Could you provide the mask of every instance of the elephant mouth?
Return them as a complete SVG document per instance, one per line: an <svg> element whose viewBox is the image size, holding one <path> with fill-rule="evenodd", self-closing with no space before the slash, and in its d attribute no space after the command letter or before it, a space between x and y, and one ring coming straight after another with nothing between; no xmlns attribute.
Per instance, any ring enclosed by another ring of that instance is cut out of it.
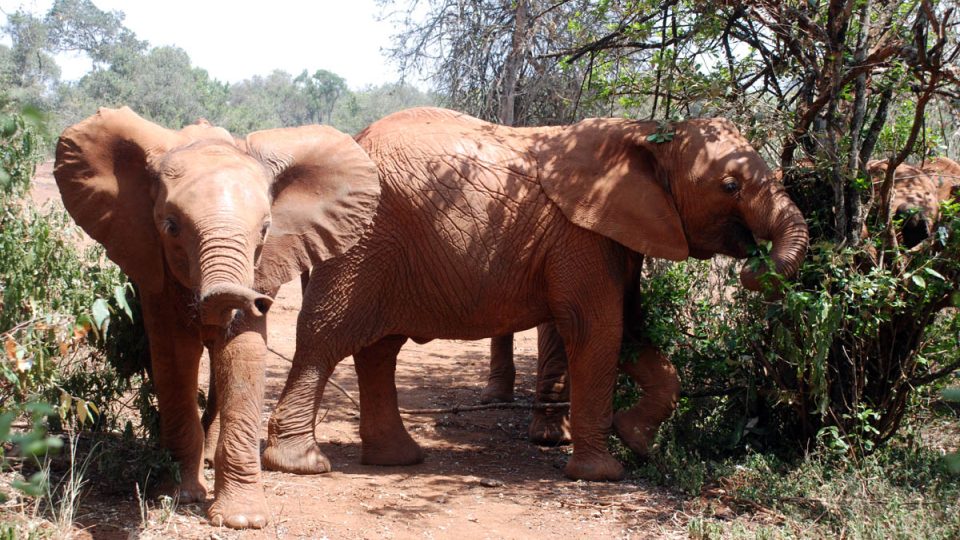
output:
<svg viewBox="0 0 960 540"><path fill-rule="evenodd" d="M756 251L757 247L757 241L752 232L742 223L738 221L729 225L730 234L726 236L722 253L738 259L743 259L748 257Z"/></svg>

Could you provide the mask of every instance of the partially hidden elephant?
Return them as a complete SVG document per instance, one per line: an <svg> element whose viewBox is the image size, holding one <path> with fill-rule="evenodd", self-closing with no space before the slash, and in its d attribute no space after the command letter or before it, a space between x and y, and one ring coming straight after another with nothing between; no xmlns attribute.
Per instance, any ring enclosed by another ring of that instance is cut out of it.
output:
<svg viewBox="0 0 960 540"><path fill-rule="evenodd" d="M945 157L934 157L926 160L920 165L921 170L930 176L936 186L938 199L942 202L954 199L960 199L960 164L953 160Z"/></svg>
<svg viewBox="0 0 960 540"><path fill-rule="evenodd" d="M639 455L645 455L661 423L671 415L675 408L680 395L680 381L676 369L666 356L643 338L643 321L638 290L644 256L632 253L628 259L623 306L621 371L627 374L643 391L641 398L632 407L614 413L615 432ZM551 321L537 326L537 361L535 391L535 407L528 430L529 439L536 444L553 446L570 443L569 408L564 406L550 407L551 403L561 403L569 401L569 387L567 383L567 359L562 338ZM513 334L491 338L490 368L487 383L481 393L481 403L511 402L513 398L516 370L513 359Z"/></svg>
<svg viewBox="0 0 960 540"><path fill-rule="evenodd" d="M633 253L667 259L708 258L719 252L744 259L757 239L772 240L771 258L778 274L789 276L797 271L808 242L807 224L768 167L729 121L718 119L691 120L658 127L656 122L593 118L567 127L505 128L445 109L417 108L390 115L366 128L356 138L380 171L381 199L372 225L350 252L313 268L298 321L296 353L283 392L268 425L268 441L262 457L264 468L301 473L329 472L330 463L315 440L314 421L327 379L341 359L353 354L360 395L361 461L366 464L401 465L422 462L423 453L407 432L399 415L395 374L397 352L408 338L421 342L442 338L477 339L505 334L553 322L568 355L573 451L563 473L574 479L613 480L623 477L623 466L610 454L605 443L613 422L612 397L621 342L626 266ZM744 267L740 277L746 286L759 290L766 268ZM324 292L330 285L340 292L333 296Z"/></svg>
<svg viewBox="0 0 960 540"><path fill-rule="evenodd" d="M892 208L895 217L903 221L900 232L903 245L908 248L916 246L931 235L939 218L940 204L960 196L960 164L948 158L942 157L935 157L926 160L919 166L906 163L899 164L895 172L892 199ZM874 186L877 190L887 168L887 160L876 160L868 163L867 169L874 181Z"/></svg>
<svg viewBox="0 0 960 540"><path fill-rule="evenodd" d="M160 414L161 442L181 464L180 501L204 501L207 492L202 474L203 431L198 414L198 365L204 345L211 355L211 379L216 379L221 429L216 445L215 500L207 512L212 522L238 528L264 526L269 518L260 481L259 442L266 349L266 316L278 287L310 266L342 254L356 242L374 215L380 190L376 167L353 139L329 127L314 126L258 131L240 140L203 120L177 131L153 124L125 108L103 110L64 131L57 146L54 174L67 211L139 288Z"/></svg>
<svg viewBox="0 0 960 540"><path fill-rule="evenodd" d="M939 217L939 191L935 180L919 167L902 162L894 172L894 183L891 196L891 206L894 217L901 220L900 235L904 246L908 248L914 247L930 236ZM875 192L879 195L879 188L888 167L887 160L874 160L867 163L867 171L873 179Z"/></svg>

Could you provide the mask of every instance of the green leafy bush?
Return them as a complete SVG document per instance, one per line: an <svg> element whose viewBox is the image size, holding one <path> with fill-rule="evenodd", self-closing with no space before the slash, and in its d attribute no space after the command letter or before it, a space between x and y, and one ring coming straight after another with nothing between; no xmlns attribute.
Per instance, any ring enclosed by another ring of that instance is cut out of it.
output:
<svg viewBox="0 0 960 540"><path fill-rule="evenodd" d="M30 181L49 137L43 130L44 120L35 110L17 112L0 113L0 254L0 352L0 442L14 443L16 463L24 463L22 456L41 456L62 444L60 439L45 435L48 427L54 431L84 429L97 431L132 434L132 424L123 398L133 396L136 407L150 408L150 393L133 392L134 388L141 388L147 359L145 334L142 330L134 288L116 266L107 262L101 247L88 243L64 211L50 207L39 209L29 194ZM14 486L30 496L43 491L38 474L31 475L30 481ZM31 429L21 434L10 429L15 418L29 416ZM163 466L171 461L160 456L146 467Z"/></svg>

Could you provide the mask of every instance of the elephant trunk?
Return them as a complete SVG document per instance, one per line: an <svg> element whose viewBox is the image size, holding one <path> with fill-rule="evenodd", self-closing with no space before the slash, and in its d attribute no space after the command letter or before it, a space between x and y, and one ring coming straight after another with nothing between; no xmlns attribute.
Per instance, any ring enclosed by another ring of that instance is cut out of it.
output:
<svg viewBox="0 0 960 540"><path fill-rule="evenodd" d="M796 274L805 255L809 239L807 226L802 214L779 184L770 187L768 204L760 206L766 209L757 216L757 220L771 224L767 227L756 226L752 223L747 223L759 238L772 240L773 245L770 256L775 265L774 272L789 279ZM740 276L741 282L747 289L757 291L762 290L761 277L770 271L764 264L755 270L746 265L742 270Z"/></svg>
<svg viewBox="0 0 960 540"><path fill-rule="evenodd" d="M241 311L248 316L261 317L267 313L273 301L269 296L258 293L250 287L253 281L252 255L248 257L243 234L221 234L216 241L201 241L199 262L201 278L200 295L200 316L202 324L226 327L231 323L237 310Z"/></svg>
<svg viewBox="0 0 960 540"><path fill-rule="evenodd" d="M269 296L260 294L253 290L242 286L229 284L222 284L211 287L201 293L200 306L201 322L205 325L211 325L224 327L228 326L233 319L236 311L240 310L246 315L253 317L263 317L269 310L273 301Z"/></svg>

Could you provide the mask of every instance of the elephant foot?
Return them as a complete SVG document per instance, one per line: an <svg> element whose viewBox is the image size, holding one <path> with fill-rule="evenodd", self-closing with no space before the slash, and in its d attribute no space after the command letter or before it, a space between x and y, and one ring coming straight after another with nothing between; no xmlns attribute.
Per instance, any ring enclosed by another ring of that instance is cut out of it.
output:
<svg viewBox="0 0 960 540"><path fill-rule="evenodd" d="M204 482L200 479L189 479L185 478L178 484L173 481L162 481L155 491L151 490L152 494L157 495L167 495L178 500L180 503L193 503L205 501L208 492Z"/></svg>
<svg viewBox="0 0 960 540"><path fill-rule="evenodd" d="M235 529L261 529L269 522L267 506L260 484L255 484L248 488L223 494L217 497L208 510L208 518L213 526L224 526Z"/></svg>
<svg viewBox="0 0 960 540"><path fill-rule="evenodd" d="M569 412L567 407L556 409L539 409L534 411L528 432L530 441L541 446L557 446L569 444L571 439Z"/></svg>
<svg viewBox="0 0 960 540"><path fill-rule="evenodd" d="M322 474L332 470L329 460L320 449L318 444L311 442L298 445L293 443L270 445L262 452L262 469L298 474Z"/></svg>
<svg viewBox="0 0 960 540"><path fill-rule="evenodd" d="M601 481L618 481L624 479L625 471L622 465L609 453L592 453L587 455L579 454L575 450L564 469L564 476L576 480Z"/></svg>
<svg viewBox="0 0 960 540"><path fill-rule="evenodd" d="M613 423L615 433L634 453L641 457L648 456L650 448L659 427L660 423L651 424L640 411L634 408L615 413Z"/></svg>
<svg viewBox="0 0 960 540"><path fill-rule="evenodd" d="M480 401L482 404L497 403L505 403L512 402L514 398L513 384L504 384L498 381L489 381L481 392Z"/></svg>
<svg viewBox="0 0 960 540"><path fill-rule="evenodd" d="M368 465L391 466L401 466L418 464L424 462L424 452L405 430L395 437L383 439L390 442L378 443L363 441L361 447L361 464Z"/></svg>
<svg viewBox="0 0 960 540"><path fill-rule="evenodd" d="M185 503L203 502L207 496L207 489L202 480L190 480L192 481L183 480L177 489L178 498L180 502Z"/></svg>

